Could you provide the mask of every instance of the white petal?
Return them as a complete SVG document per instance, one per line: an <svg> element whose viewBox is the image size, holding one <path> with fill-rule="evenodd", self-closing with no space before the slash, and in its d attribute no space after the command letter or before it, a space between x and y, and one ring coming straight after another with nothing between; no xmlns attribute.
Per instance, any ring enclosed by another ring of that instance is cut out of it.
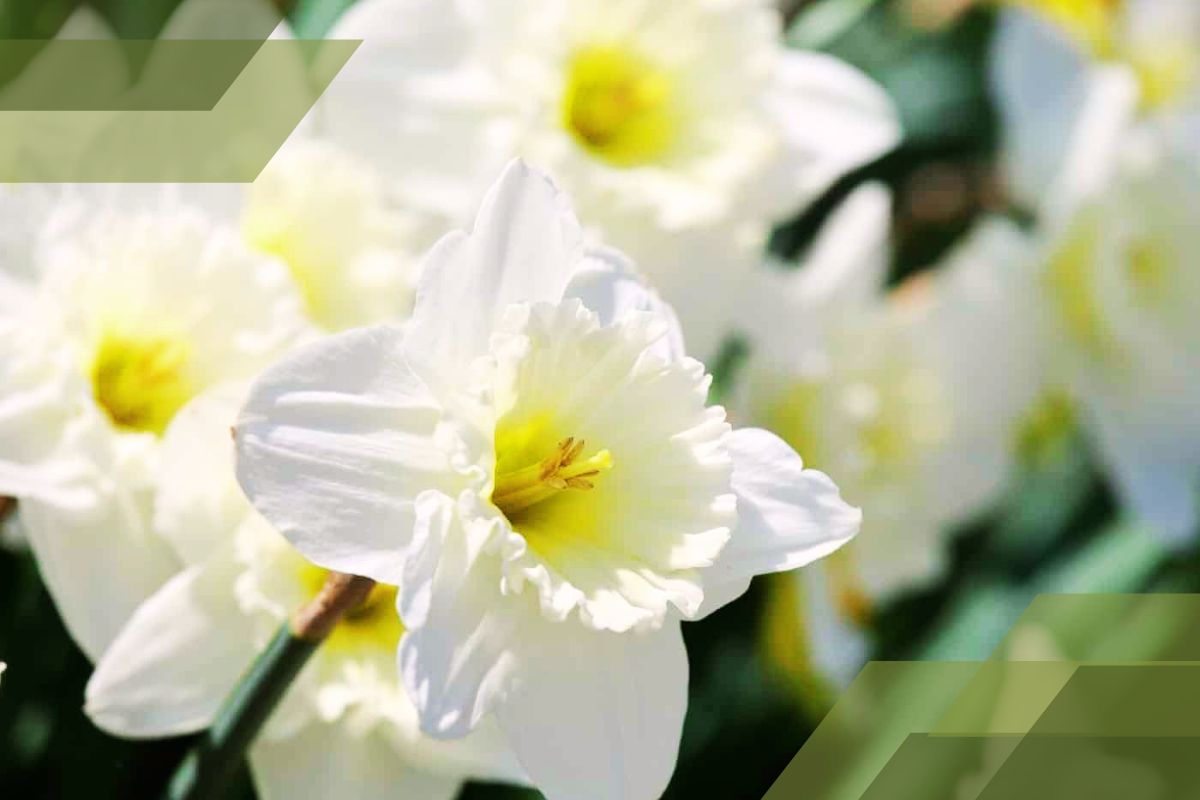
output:
<svg viewBox="0 0 1200 800"><path fill-rule="evenodd" d="M6 287L0 287L8 296L0 304L11 302L19 311L0 320L0 495L19 497L33 495L48 499L60 494L73 477L77 477L90 469L92 450L103 454L109 450L99 419L76 420L84 389L74 373L65 348L47 344L35 317L30 314L30 296L8 293Z"/></svg>
<svg viewBox="0 0 1200 800"><path fill-rule="evenodd" d="M1111 471L1118 494L1125 505L1168 543L1181 547L1196 541L1200 519L1200 446L1192 413L1183 415L1184 425L1168 422L1172 415L1163 411L1162 404L1147 403L1145 408L1118 410L1103 397L1093 396L1090 411L1102 457Z"/></svg>
<svg viewBox="0 0 1200 800"><path fill-rule="evenodd" d="M346 725L315 722L306 726L296 735L283 740L259 742L250 751L250 764L256 790L261 800L327 800L331 798L351 796L356 800L395 800L400 797L427 800L452 800L461 787L461 781L420 771L407 763L379 730L361 733L348 730Z"/></svg>
<svg viewBox="0 0 1200 800"><path fill-rule="evenodd" d="M265 372L254 384L237 425L237 474L242 487L257 509L309 559L325 568L365 575L389 584L401 583L401 552L411 536L414 497L420 489L439 486L446 469L445 455L432 439L441 412L405 362L401 351L402 329L380 326L354 330L327 338L300 349Z"/></svg>
<svg viewBox="0 0 1200 800"><path fill-rule="evenodd" d="M887 189L877 184L867 184L854 192L834 211L803 259L799 269L783 270L769 263L749 275L740 324L767 359L790 363L811 344L813 337L834 326L822 322L834 314L844 316L847 307L861 308L875 302L883 290L890 258L891 196Z"/></svg>
<svg viewBox="0 0 1200 800"><path fill-rule="evenodd" d="M445 585L453 566L448 562L455 551L452 543L448 543L448 538L454 534L457 542L466 542L465 536L457 527L453 500L441 492L428 491L420 493L415 502L412 546L405 563L405 569L397 599L397 607L408 629L416 629L424 626L430 612L436 581L438 590L444 591L448 589L451 596L456 592L463 572L450 586ZM477 554L465 554L461 569L469 567Z"/></svg>
<svg viewBox="0 0 1200 800"><path fill-rule="evenodd" d="M429 0L361 0L348 9L329 34L330 39L364 40L315 107L322 132L364 158L392 180L392 187L409 207L429 209L454 221L467 220L491 181L513 154L515 128L497 108L498 91L495 78L479 68L480 34L493 35L493 29L479 25L466 4Z"/></svg>
<svg viewBox="0 0 1200 800"><path fill-rule="evenodd" d="M754 575L795 569L832 553L851 539L860 529L862 513L844 502L832 481L824 473L804 468L800 457L777 436L764 430L749 428L734 431L729 438L729 447L734 463L732 482L738 505L738 525L716 564L706 574L706 580L718 584L734 583ZM703 613L716 610L706 601Z"/></svg>
<svg viewBox="0 0 1200 800"><path fill-rule="evenodd" d="M686 356L682 331L673 309L639 276L633 263L620 252L610 248L593 248L586 253L581 267L565 290L565 297L581 299L585 307L597 314L601 325L608 326L616 323L631 311L649 312L663 317L670 325L669 333L653 346L652 350L672 362Z"/></svg>
<svg viewBox="0 0 1200 800"><path fill-rule="evenodd" d="M1137 83L1121 68L1096 68L1055 25L1023 9L1007 9L1001 16L992 53L992 79L1004 125L1007 180L1020 200L1033 209L1044 210L1052 216L1068 215L1080 198L1095 190L1115 164L1114 145L1137 109Z"/></svg>
<svg viewBox="0 0 1200 800"><path fill-rule="evenodd" d="M747 575L727 580L719 581L714 579L705 582L703 600L696 614L692 615L691 620L695 621L703 619L713 612L722 608L741 597L750 587L753 576Z"/></svg>
<svg viewBox="0 0 1200 800"><path fill-rule="evenodd" d="M1069 147L1054 183L1040 206L1050 220L1070 220L1083 202L1108 188L1114 169L1120 161L1120 150L1138 111L1138 85L1134 75L1126 68L1114 66L1096 69L1090 74L1079 115L1069 135Z"/></svg>
<svg viewBox="0 0 1200 800"><path fill-rule="evenodd" d="M802 193L810 197L820 192L845 172L874 160L896 145L901 133L894 105L883 89L858 70L830 56L792 50L781 53L775 91L769 102L788 145L796 154L796 177Z"/></svg>
<svg viewBox="0 0 1200 800"><path fill-rule="evenodd" d="M475 358L486 353L490 338L506 308L516 302L559 301L581 257L582 233L567 199L546 176L518 161L512 161L484 199L470 234L452 233L437 244L424 260L407 346L415 365L421 364L423 377L452 381L460 378L460 371Z"/></svg>
<svg viewBox="0 0 1200 800"><path fill-rule="evenodd" d="M688 662L678 622L668 622L660 631L634 634L589 631L574 624L558 624L539 619L522 637L519 648L522 675L495 713L532 782L551 800L570 798L574 800L648 800L660 797L673 773L687 704Z"/></svg>
<svg viewBox="0 0 1200 800"><path fill-rule="evenodd" d="M956 524L994 500L1012 474L1013 445L1018 428L1047 386L1045 332L1030 314L1030 298L1038 295L1031 238L1011 221L986 217L947 255L934 278L923 285L927 293L907 297L905 329L920 349L921 359L944 386L955 433L933 454L931 487L939 501L929 504L936 513L927 517Z"/></svg>
<svg viewBox="0 0 1200 800"><path fill-rule="evenodd" d="M1075 129L1086 81L1087 59L1054 24L1025 9L1010 8L1000 14L993 42L990 63L991 79L1004 126L1007 179L1021 201L1033 207L1040 205L1065 158L1069 143L1069 133Z"/></svg>
<svg viewBox="0 0 1200 800"><path fill-rule="evenodd" d="M423 732L436 737L455 738L466 735L494 705L497 696L505 690L513 665L511 649L516 630L524 616L537 616L534 597L505 597L500 594L499 564L487 558L468 564L462 542L451 536L439 563L433 602L423 626L406 632L399 647L399 670L410 698L418 710Z"/></svg>
<svg viewBox="0 0 1200 800"><path fill-rule="evenodd" d="M798 289L808 307L846 303L862 303L874 300L885 285L890 258L890 242L892 207L891 193L884 185L872 183L855 189L830 216L797 273Z"/></svg>
<svg viewBox="0 0 1200 800"><path fill-rule="evenodd" d="M112 734L133 737L160 737L193 732L208 726L217 710L256 654L251 621L238 607L233 589L236 566L227 551L176 576L139 608L99 662L87 688L85 710L97 725Z"/></svg>
<svg viewBox="0 0 1200 800"><path fill-rule="evenodd" d="M163 438L155 503L154 527L157 533L167 539L185 563L196 564L209 557L237 529L249 512L246 499L237 484L233 473L234 453L230 430L245 397L247 385L237 382L216 387L191 401L175 415Z"/></svg>
<svg viewBox="0 0 1200 800"><path fill-rule="evenodd" d="M97 660L135 610L180 567L168 548L145 528L148 512L145 499L118 486L87 492L89 502L65 506L30 497L20 500L19 513L43 578L70 633L90 659Z"/></svg>

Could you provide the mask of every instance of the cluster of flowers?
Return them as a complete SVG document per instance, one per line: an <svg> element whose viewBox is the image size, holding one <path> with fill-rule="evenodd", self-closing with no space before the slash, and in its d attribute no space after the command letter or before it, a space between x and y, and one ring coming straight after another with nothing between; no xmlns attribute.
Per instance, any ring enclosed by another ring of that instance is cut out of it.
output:
<svg viewBox="0 0 1200 800"><path fill-rule="evenodd" d="M853 643L872 604L938 574L947 530L994 500L1016 464L1073 419L1087 428L1127 507L1174 542L1195 530L1200 423L1200 274L1187 268L1192 193L1200 192L1200 7L1191 0L1135 0L1086 18L1059 7L1003 11L993 64L1006 133L1006 178L1033 223L983 219L948 259L910 283L888 289L890 198L882 186L860 187L834 212L796 270L763 259L767 234L847 173L894 148L901 132L888 98L863 75L831 58L783 48L778 12L762 0L565 0L526 4L433 0L360 0L329 35L364 42L305 123L251 187L6 187L0 194L0 481L70 632L96 664L85 707L98 726L123 736L156 737L202 730L277 626L337 569L379 581L301 674L250 755L263 797L331 797L352 782L356 796L453 797L465 776L533 783L550 797L657 797L672 775L687 698L687 660L679 628L740 596L754 575L795 569L834 554L803 574L807 608L840 643L813 651L825 670L845 673L863 656ZM708 403L707 360L733 335L748 342L729 415Z"/></svg>

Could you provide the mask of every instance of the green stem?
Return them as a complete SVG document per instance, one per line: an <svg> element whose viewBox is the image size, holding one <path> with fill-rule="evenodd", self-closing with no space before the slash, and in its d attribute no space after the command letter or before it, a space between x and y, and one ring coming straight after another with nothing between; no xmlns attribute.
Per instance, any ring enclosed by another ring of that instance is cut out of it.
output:
<svg viewBox="0 0 1200 800"><path fill-rule="evenodd" d="M239 682L218 713L213 725L180 764L172 778L166 793L167 800L197 800L204 798L224 796L225 789L242 764L244 753L293 681L320 643L294 637L290 625L285 623Z"/></svg>
<svg viewBox="0 0 1200 800"><path fill-rule="evenodd" d="M225 797L228 785L242 764L246 751L308 660L344 615L364 602L374 585L370 579L331 572L320 593L282 626L239 681L218 712L212 725L183 760L172 777L164 796L166 800L205 800Z"/></svg>

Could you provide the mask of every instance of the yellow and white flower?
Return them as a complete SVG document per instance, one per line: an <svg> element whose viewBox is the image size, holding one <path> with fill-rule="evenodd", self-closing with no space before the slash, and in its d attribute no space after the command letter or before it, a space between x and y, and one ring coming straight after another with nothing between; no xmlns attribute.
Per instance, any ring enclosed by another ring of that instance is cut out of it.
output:
<svg viewBox="0 0 1200 800"><path fill-rule="evenodd" d="M121 736L160 737L194 732L206 727L251 662L289 615L318 592L328 572L305 560L251 508L235 481L229 428L244 397L243 384L226 384L192 401L173 421L164 440L156 488L156 530L167 539L185 568L139 607L101 659L88 686L86 711L102 729ZM492 726L459 743L434 742L419 732L416 711L400 686L394 654L404 629L395 608L396 587L377 585L365 602L340 623L287 694L249 755L252 773L262 798L329 798L353 786L356 797L453 798L465 775L520 780L522 774Z"/></svg>
<svg viewBox="0 0 1200 800"><path fill-rule="evenodd" d="M518 162L509 166L484 201L471 232L449 234L427 255L411 323L354 330L307 346L268 370L254 385L236 428L239 480L258 510L316 564L401 586L397 604L406 629L398 650L401 674L427 734L456 739L494 715L533 783L551 797L655 797L673 771L686 703L687 665L679 622L704 615L742 593L754 574L796 568L834 551L854 535L861 519L824 474L805 469L795 452L765 430L731 430L720 407L707 407L704 366L684 356L673 316L616 251L588 248L567 200L543 177Z"/></svg>
<svg viewBox="0 0 1200 800"><path fill-rule="evenodd" d="M994 262L1021 270L1022 234L1000 221L985 225L949 257L947 264L888 293L884 287L889 260L890 196L883 187L869 185L854 192L832 216L797 270L765 269L752 301L754 313L745 315L751 351L744 369L736 407L748 423L771 429L837 482L849 501L871 510L860 537L813 569L773 583L775 612L796 621L794 635L812 640L801 647L811 655L811 667L843 684L855 675L870 651L865 631L874 606L938 577L945 564L948 532L996 499L1011 471L1013 433L1041 375L1027 359L1031 336L1022 334L1021 310L995 287Z"/></svg>
<svg viewBox="0 0 1200 800"><path fill-rule="evenodd" d="M1016 11L1006 15L995 57L997 86L1009 139L1009 174L1020 198L1038 212L1039 272L1035 283L1014 285L1013 292L1025 292L1050 354L1048 377L1073 398L1125 505L1170 539L1193 536L1200 511L1200 404L1197 358L1200 347L1200 326L1192 310L1200 303L1200 286L1190 255L1198 244L1195 226L1187 214L1200 197L1200 70L1171 54L1186 50L1194 57L1200 38L1200 8L1191 2L1164 1L1119 3L1106 17L1104 46L1080 47L1054 26L1033 15Z"/></svg>
<svg viewBox="0 0 1200 800"><path fill-rule="evenodd" d="M392 201L379 175L348 152L327 141L304 136L290 139L245 192L240 220L243 233L252 248L279 257L289 268L302 296L308 316L316 324L329 331L386 321L402 321L410 313L415 282L416 254L424 249L421 227L411 214L406 214Z"/></svg>
<svg viewBox="0 0 1200 800"><path fill-rule="evenodd" d="M97 657L135 607L177 568L173 557L150 531L151 488L163 432L178 410L192 397L220 380L251 376L291 345L305 328L297 295L282 264L247 251L234 231L215 229L200 213L168 203L134 212L103 205L66 200L46 218L47 233L29 249L33 264L23 277L0 285L0 494L18 498L20 517L46 581L70 631L88 654Z"/></svg>
<svg viewBox="0 0 1200 800"><path fill-rule="evenodd" d="M896 143L899 127L887 96L860 73L828 56L784 50L777 10L764 0L689 0L664 4L634 0L557 0L545 3L475 3L435 0L366 0L351 8L330 35L365 41L319 105L323 130L390 169L413 206L433 209L465 223L485 187L511 157L520 156L555 175L575 199L582 216L603 241L629 253L679 311L694 352L709 356L730 320L692 309L716 279L733 289L757 259L770 224L799 209L841 174L882 154Z"/></svg>
<svg viewBox="0 0 1200 800"><path fill-rule="evenodd" d="M851 501L873 511L860 538L824 563L835 584L874 599L929 580L941 570L945 529L983 506L1008 477L1004 419L1011 420L1021 383L1007 367L1023 364L1018 355L1009 356L1009 343L1019 350L1020 337L1005 331L1014 319L990 301L976 262L1018 233L999 228L986 231L964 246L944 269L888 294L884 289L889 254L890 200L885 188L868 186L857 191L835 212L799 270L765 272L753 301L754 315L746 314L752 352L745 366L738 407L750 423L770 428L836 480Z"/></svg>

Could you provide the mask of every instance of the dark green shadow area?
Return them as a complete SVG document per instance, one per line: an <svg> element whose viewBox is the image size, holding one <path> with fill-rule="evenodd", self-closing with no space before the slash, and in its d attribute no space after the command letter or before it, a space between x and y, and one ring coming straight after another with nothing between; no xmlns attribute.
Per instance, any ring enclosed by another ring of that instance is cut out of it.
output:
<svg viewBox="0 0 1200 800"><path fill-rule="evenodd" d="M0 40L0 111L211 110L247 66L262 45L262 41L239 40Z"/></svg>
<svg viewBox="0 0 1200 800"><path fill-rule="evenodd" d="M0 39L0 112L91 112L95 110L211 110L247 66L263 43L251 40L198 41L188 40L54 40L47 42Z"/></svg>

